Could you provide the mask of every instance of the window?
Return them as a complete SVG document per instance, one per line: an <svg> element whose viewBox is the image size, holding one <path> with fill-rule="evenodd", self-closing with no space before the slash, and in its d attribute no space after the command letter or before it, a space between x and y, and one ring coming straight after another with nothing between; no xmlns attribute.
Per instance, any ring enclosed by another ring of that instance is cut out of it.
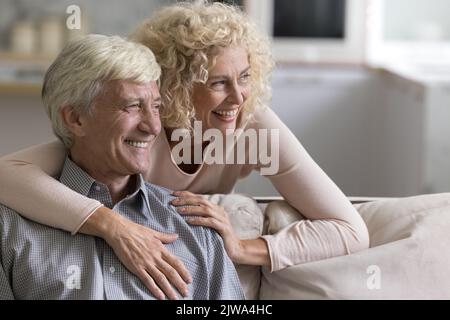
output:
<svg viewBox="0 0 450 320"><path fill-rule="evenodd" d="M446 0L433 0L430 6L430 1L422 0L398 0L394 1L384 0L368 0L368 5L367 55L367 59L370 64L382 66L393 66L406 64L409 68L411 63L431 69L435 65L438 72L448 73L450 62L450 21L448 17L450 10L450 2ZM441 66L446 64L447 68Z"/></svg>

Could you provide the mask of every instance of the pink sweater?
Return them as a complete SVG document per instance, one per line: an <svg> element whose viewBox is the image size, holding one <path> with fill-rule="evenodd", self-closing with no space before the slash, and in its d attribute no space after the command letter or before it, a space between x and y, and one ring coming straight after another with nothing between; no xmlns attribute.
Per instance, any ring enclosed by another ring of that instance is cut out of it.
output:
<svg viewBox="0 0 450 320"><path fill-rule="evenodd" d="M271 109L257 111L253 121L246 123L246 128L263 129L279 129L279 171L274 175L266 176L290 205L294 207L308 219L291 224L276 234L262 236L267 241L273 271L293 265L351 253L368 247L368 235L366 227L359 214L339 189L311 158L296 138ZM101 205L98 201L84 197L61 184L50 176L57 177L62 167L66 151L61 142L54 142L27 149L0 159L0 202L12 208L31 220L75 233L89 216ZM151 165L148 172L144 174L147 181L175 190L188 190L195 193L211 194L232 192L237 180L250 174L252 170L259 170L261 166L257 164L209 164L203 163L197 173L189 174L182 171L173 160L164 130L162 130L153 147L151 154Z"/></svg>

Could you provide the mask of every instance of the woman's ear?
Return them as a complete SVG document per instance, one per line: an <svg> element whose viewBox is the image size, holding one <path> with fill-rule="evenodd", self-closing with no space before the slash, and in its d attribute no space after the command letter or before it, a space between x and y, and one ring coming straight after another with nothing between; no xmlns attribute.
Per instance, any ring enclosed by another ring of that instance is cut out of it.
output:
<svg viewBox="0 0 450 320"><path fill-rule="evenodd" d="M85 135L84 125L83 125L85 121L84 120L85 117L80 115L80 114L76 109L69 105L61 108L60 113L61 111L61 116L67 129L75 136L79 136L80 137Z"/></svg>

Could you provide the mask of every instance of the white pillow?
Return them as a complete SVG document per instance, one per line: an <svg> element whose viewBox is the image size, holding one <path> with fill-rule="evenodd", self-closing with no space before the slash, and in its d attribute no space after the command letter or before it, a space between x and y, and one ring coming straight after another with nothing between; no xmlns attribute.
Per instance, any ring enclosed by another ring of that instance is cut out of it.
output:
<svg viewBox="0 0 450 320"><path fill-rule="evenodd" d="M302 220L304 218L296 209L291 206L285 201L281 201L277 200L269 203L265 209L264 213L265 217L264 234L275 234L286 226L296 221Z"/></svg>
<svg viewBox="0 0 450 320"><path fill-rule="evenodd" d="M230 222L237 236L241 239L255 239L262 235L264 216L262 211L256 202L251 198L247 196L239 194L232 194L226 195L216 194L205 197L213 203L224 207L229 216ZM261 272L261 267L257 266L243 265L235 264L238 275L246 297L246 299L257 299L259 295Z"/></svg>
<svg viewBox="0 0 450 320"><path fill-rule="evenodd" d="M272 273L264 267L260 293L260 299L450 299L450 278L448 274L450 267L450 193L378 201L355 205L368 227L371 240L371 248L354 254L294 266ZM281 223L275 227L271 223L267 228L273 232L282 227Z"/></svg>

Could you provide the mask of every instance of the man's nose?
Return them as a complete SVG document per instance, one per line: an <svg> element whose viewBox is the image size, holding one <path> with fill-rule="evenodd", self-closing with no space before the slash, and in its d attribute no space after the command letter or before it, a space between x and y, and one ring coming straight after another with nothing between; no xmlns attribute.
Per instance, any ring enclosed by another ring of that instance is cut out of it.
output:
<svg viewBox="0 0 450 320"><path fill-rule="evenodd" d="M152 135L157 135L160 133L161 129L161 124L159 112L155 109L151 107L150 106L143 114L142 119L139 125L139 129L143 131Z"/></svg>

